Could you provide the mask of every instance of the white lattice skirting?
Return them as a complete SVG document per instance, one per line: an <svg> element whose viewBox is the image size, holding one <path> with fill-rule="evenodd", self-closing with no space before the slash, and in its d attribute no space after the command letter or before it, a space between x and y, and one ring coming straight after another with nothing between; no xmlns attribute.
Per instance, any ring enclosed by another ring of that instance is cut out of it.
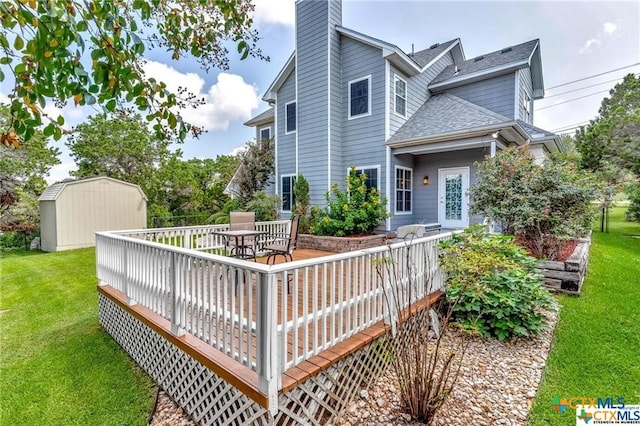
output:
<svg viewBox="0 0 640 426"><path fill-rule="evenodd" d="M99 294L99 315L102 326L123 348L171 397L179 405L198 423L204 425L265 425L270 424L268 411L194 359L148 326L124 310L106 296Z"/></svg>
<svg viewBox="0 0 640 426"><path fill-rule="evenodd" d="M341 416L360 389L368 387L387 368L390 359L385 334L293 388L279 394L278 412L274 418L260 405L169 341L153 329L132 315L108 297L99 293L99 315L102 326L145 371L199 424L207 425L323 425L334 422ZM411 326L407 320L402 326Z"/></svg>

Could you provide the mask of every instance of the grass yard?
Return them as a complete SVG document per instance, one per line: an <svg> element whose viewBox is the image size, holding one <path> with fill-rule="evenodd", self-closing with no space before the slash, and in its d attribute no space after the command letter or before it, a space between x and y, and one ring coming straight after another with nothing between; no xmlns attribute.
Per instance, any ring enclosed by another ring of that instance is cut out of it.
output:
<svg viewBox="0 0 640 426"><path fill-rule="evenodd" d="M640 225L624 221L624 208L614 208L611 215L609 234L593 231L588 271L580 297L558 296L561 307L560 318L541 385L536 397L529 419L529 425L576 425L576 410L568 408L561 414L550 406L555 395L564 400L574 397L614 397L624 397L625 404L640 404Z"/></svg>
<svg viewBox="0 0 640 426"><path fill-rule="evenodd" d="M154 403L155 388L150 378L130 360L128 356L99 325L95 269L95 250L91 248L56 253L22 252L1 255L0 268L0 425L145 425Z"/></svg>

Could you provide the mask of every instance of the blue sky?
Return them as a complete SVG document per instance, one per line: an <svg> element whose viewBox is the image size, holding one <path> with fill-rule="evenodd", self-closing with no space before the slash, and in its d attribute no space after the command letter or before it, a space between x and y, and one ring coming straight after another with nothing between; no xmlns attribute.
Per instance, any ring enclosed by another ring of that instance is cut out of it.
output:
<svg viewBox="0 0 640 426"><path fill-rule="evenodd" d="M519 1L501 2L477 1L465 2L445 1L375 1L343 0L343 26L395 44L406 52L423 49L435 43L460 38L467 59L536 38L540 38L545 87L549 88L596 74L607 73L599 77L547 90L545 99L536 101L533 121L540 127L554 131L585 123L596 115L601 101L621 77L630 72L640 73L640 64L614 72L607 72L640 62L640 1L600 2ZM186 111L186 119L209 130L198 140L185 142L181 147L185 158L205 158L229 153L245 144L255 134L242 123L268 106L260 99L294 48L294 0L254 0L256 26L262 38L258 45L272 61L266 62L251 58L241 62L231 49L230 69L226 71L210 70L209 74L199 69L195 61L185 59L175 62L162 52L149 52L148 72L163 78L169 85L182 84L207 99L207 105L195 111ZM52 171L50 181L66 178L72 164L64 147L58 143L63 150L62 164ZM66 107L62 112L69 123L78 123L94 111Z"/></svg>

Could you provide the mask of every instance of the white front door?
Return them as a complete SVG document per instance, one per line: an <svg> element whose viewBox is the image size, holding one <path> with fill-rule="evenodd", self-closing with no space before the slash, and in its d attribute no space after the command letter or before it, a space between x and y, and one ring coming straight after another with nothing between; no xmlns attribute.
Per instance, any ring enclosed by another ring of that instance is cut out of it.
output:
<svg viewBox="0 0 640 426"><path fill-rule="evenodd" d="M469 186L469 167L460 167L454 168L439 169L438 182L438 193L439 205L438 212L439 222L443 228L457 228L469 226L468 206L469 202L467 193Z"/></svg>

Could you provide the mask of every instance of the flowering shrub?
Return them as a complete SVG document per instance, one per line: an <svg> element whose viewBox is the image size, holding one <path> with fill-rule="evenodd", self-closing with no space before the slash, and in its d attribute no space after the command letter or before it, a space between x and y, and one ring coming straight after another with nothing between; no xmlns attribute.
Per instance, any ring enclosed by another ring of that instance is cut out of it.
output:
<svg viewBox="0 0 640 426"><path fill-rule="evenodd" d="M527 336L540 333L546 327L546 318L542 311L555 305L554 300L548 291L542 287L542 277L535 272L537 262L526 254L522 248L513 242L513 237L496 234L488 234L479 226L469 228L463 233L453 235L451 240L440 243L441 254L440 263L446 273L447 281L445 297L450 304L456 302L453 308L453 318L462 328L475 331L486 337L496 337L501 340L509 340L516 336Z"/></svg>
<svg viewBox="0 0 640 426"><path fill-rule="evenodd" d="M536 164L533 156L527 148L502 150L493 158L488 158L478 165L478 182L470 188L471 210L502 225L502 233L518 235L519 239L535 257L555 260L564 241L586 234L591 227L595 211L591 202L596 196L595 187L588 176L577 171L576 166L568 162L551 162L544 165Z"/></svg>
<svg viewBox="0 0 640 426"><path fill-rule="evenodd" d="M312 208L312 217L311 232L316 235L341 236L370 233L388 216L386 208L386 199L381 198L379 191L375 188L368 189L365 183L367 178L364 173L357 175L356 170L352 167L346 180L347 190L340 190L336 184L332 184L331 196L329 192L324 193L327 201L327 207L323 209Z"/></svg>

